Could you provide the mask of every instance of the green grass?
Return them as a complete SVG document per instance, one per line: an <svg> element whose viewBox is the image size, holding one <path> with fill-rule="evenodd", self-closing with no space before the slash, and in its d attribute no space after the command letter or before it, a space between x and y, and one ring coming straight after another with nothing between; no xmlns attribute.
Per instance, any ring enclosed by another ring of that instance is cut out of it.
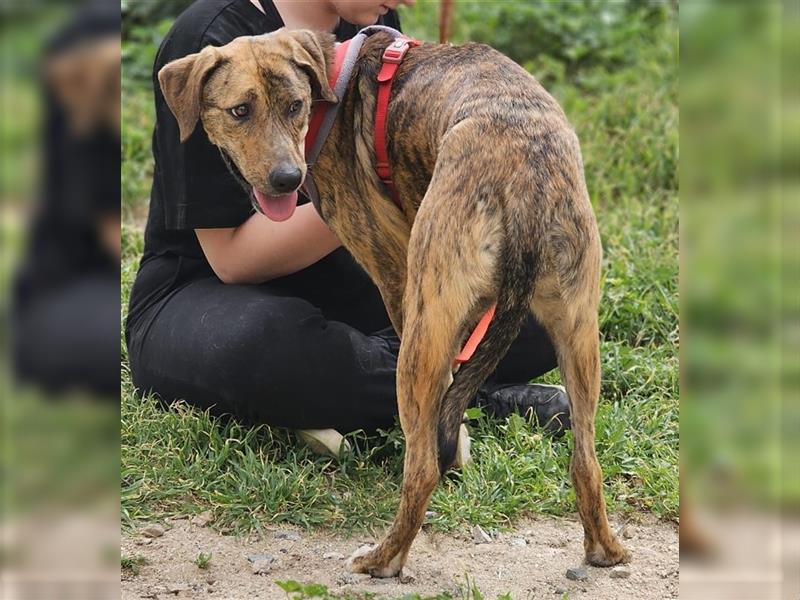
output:
<svg viewBox="0 0 800 600"><path fill-rule="evenodd" d="M314 583L308 584L303 584L293 580L275 582L285 593L290 600L304 600L314 598L325 600L368 600L378 597L374 594L368 593L356 593L356 595L331 593L326 586ZM441 593L434 596L421 596L416 593L410 593L403 596L400 600L483 600L483 596L470 578L466 576L464 585L459 585L459 592L456 597L448 593ZM511 600L511 594L504 594L497 597L497 600ZM564 598L568 598L565 593Z"/></svg>
<svg viewBox="0 0 800 600"><path fill-rule="evenodd" d="M581 139L588 186L604 242L603 297L601 308L602 396L597 418L597 452L604 471L609 510L628 514L646 511L668 520L678 518L678 335L677 42L675 20L647 28L650 38L642 38L626 63L597 63L585 68L564 65L544 54L525 63L560 101ZM358 433L350 434L352 449L339 463L312 455L289 432L264 426L249 428L230 420L218 420L178 402L166 410L134 391L127 369L123 367L122 430L122 513L125 528L143 521L213 510L215 527L225 531L254 531L278 523L343 531L380 531L389 523L397 506L402 472L402 434L397 427L371 440ZM575 500L568 473L572 435L556 440L541 435L519 417L503 421L480 418L471 424L474 462L459 473L447 474L431 500L431 527L441 531L462 530L474 524L501 530L527 514L574 514ZM124 86L123 183L126 223L123 235L123 308L136 271L143 244L141 231L131 225L147 198L152 168L149 147L152 123L152 102L146 80L131 77ZM557 372L543 379L557 382Z"/></svg>
<svg viewBox="0 0 800 600"><path fill-rule="evenodd" d="M220 528L247 531L271 523L290 523L305 527L324 526L346 531L379 528L390 521L396 506L402 469L402 436L396 429L373 441L353 435L354 449L340 464L314 456L295 444L291 433L266 427L248 429L232 421L222 422L179 403L165 412L152 399L134 395L128 374L123 372L122 436L123 512L128 526L137 521L214 509ZM601 310L603 371L601 403L597 420L598 453L606 478L606 493L611 511L649 510L664 518L677 518L678 395L677 324L675 313L676 255L675 208L628 204L626 214L598 212L606 241L606 280ZM567 478L571 436L556 441L538 434L518 417L505 422L478 421L472 428L474 462L461 473L450 474L435 492L431 505L433 527L447 531L475 523L491 528L502 528L524 514L541 513L560 515L574 511L574 494ZM123 278L126 290L135 275L135 258L141 250L141 235L127 228L124 238ZM556 381L556 373L545 379Z"/></svg>
<svg viewBox="0 0 800 600"><path fill-rule="evenodd" d="M209 568L213 554L207 554L200 552L193 563L200 569L204 570Z"/></svg>
<svg viewBox="0 0 800 600"><path fill-rule="evenodd" d="M142 566L148 564L148 560L142 556L138 555L136 556L122 556L120 560L121 570L125 573L135 576L139 574Z"/></svg>

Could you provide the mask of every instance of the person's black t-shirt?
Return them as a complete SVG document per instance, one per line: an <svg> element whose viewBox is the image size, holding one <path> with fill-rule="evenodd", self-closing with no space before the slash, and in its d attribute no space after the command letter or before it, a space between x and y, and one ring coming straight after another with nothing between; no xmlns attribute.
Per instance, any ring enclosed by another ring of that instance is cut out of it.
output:
<svg viewBox="0 0 800 600"><path fill-rule="evenodd" d="M131 296L128 325L178 286L197 278L213 276L213 272L204 255L194 232L194 228L223 228L240 226L253 212L249 194L229 171L218 149L209 140L200 122L186 143L180 143L178 124L165 101L157 80L158 71L169 62L199 51L207 45L223 46L237 37L267 33L283 27L283 22L271 0L260 0L264 13L249 0L198 0L178 17L160 47L154 64L153 77L156 117L152 146L155 165L143 256ZM314 300L320 291L332 286L355 290L372 284L346 251L340 248L314 265L284 279L292 293ZM361 27L341 21L335 33L340 41L352 38ZM399 29L399 20L393 10L377 22Z"/></svg>

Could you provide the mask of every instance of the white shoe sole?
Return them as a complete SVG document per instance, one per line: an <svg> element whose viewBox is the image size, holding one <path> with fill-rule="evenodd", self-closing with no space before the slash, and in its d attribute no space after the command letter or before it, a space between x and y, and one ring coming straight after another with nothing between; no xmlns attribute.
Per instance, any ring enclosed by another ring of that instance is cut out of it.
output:
<svg viewBox="0 0 800 600"><path fill-rule="evenodd" d="M471 440L466 425L462 423L460 426L459 431L455 460L453 464L454 468L461 469L472 461L471 454Z"/></svg>
<svg viewBox="0 0 800 600"><path fill-rule="evenodd" d="M334 429L310 429L306 430L297 430L296 433L298 437L310 450L316 454L324 456L330 456L334 458L340 458L343 452L350 450L349 442L343 437L341 433Z"/></svg>

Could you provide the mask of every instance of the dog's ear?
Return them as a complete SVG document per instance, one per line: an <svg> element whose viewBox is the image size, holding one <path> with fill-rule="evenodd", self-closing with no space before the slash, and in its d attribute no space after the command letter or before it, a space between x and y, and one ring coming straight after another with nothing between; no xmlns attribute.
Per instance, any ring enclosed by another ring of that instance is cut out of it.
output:
<svg viewBox="0 0 800 600"><path fill-rule="evenodd" d="M177 120L180 131L180 141L185 142L195 129L200 113L200 106L203 86L211 72L221 61L221 56L217 48L209 46L199 52L171 62L164 66L158 73L158 79L162 92L167 104Z"/></svg>
<svg viewBox="0 0 800 600"><path fill-rule="evenodd" d="M308 30L297 30L288 32L292 42L293 61L308 74L311 80L313 92L326 101L336 103L338 99L331 88L328 79L328 68L333 59L335 38L332 34L321 33Z"/></svg>

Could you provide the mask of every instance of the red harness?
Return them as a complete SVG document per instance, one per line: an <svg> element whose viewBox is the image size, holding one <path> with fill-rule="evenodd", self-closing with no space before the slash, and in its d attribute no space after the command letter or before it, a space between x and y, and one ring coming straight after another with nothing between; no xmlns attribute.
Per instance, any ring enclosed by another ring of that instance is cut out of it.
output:
<svg viewBox="0 0 800 600"><path fill-rule="evenodd" d="M409 48L420 45L420 41L400 35L384 51L382 58L382 65L377 77L378 85L374 126L374 144L376 159L376 171L379 178L386 187L398 209L403 210L398 192L393 182L386 140L386 123L393 79L403 59ZM469 360L484 337L495 314L496 305L492 305L479 321L460 352L454 360L453 367L463 364ZM306 154L312 148L329 107L328 103L323 102L312 111L305 143ZM332 89L339 77L350 40L337 45L334 64L329 75L329 83Z"/></svg>

